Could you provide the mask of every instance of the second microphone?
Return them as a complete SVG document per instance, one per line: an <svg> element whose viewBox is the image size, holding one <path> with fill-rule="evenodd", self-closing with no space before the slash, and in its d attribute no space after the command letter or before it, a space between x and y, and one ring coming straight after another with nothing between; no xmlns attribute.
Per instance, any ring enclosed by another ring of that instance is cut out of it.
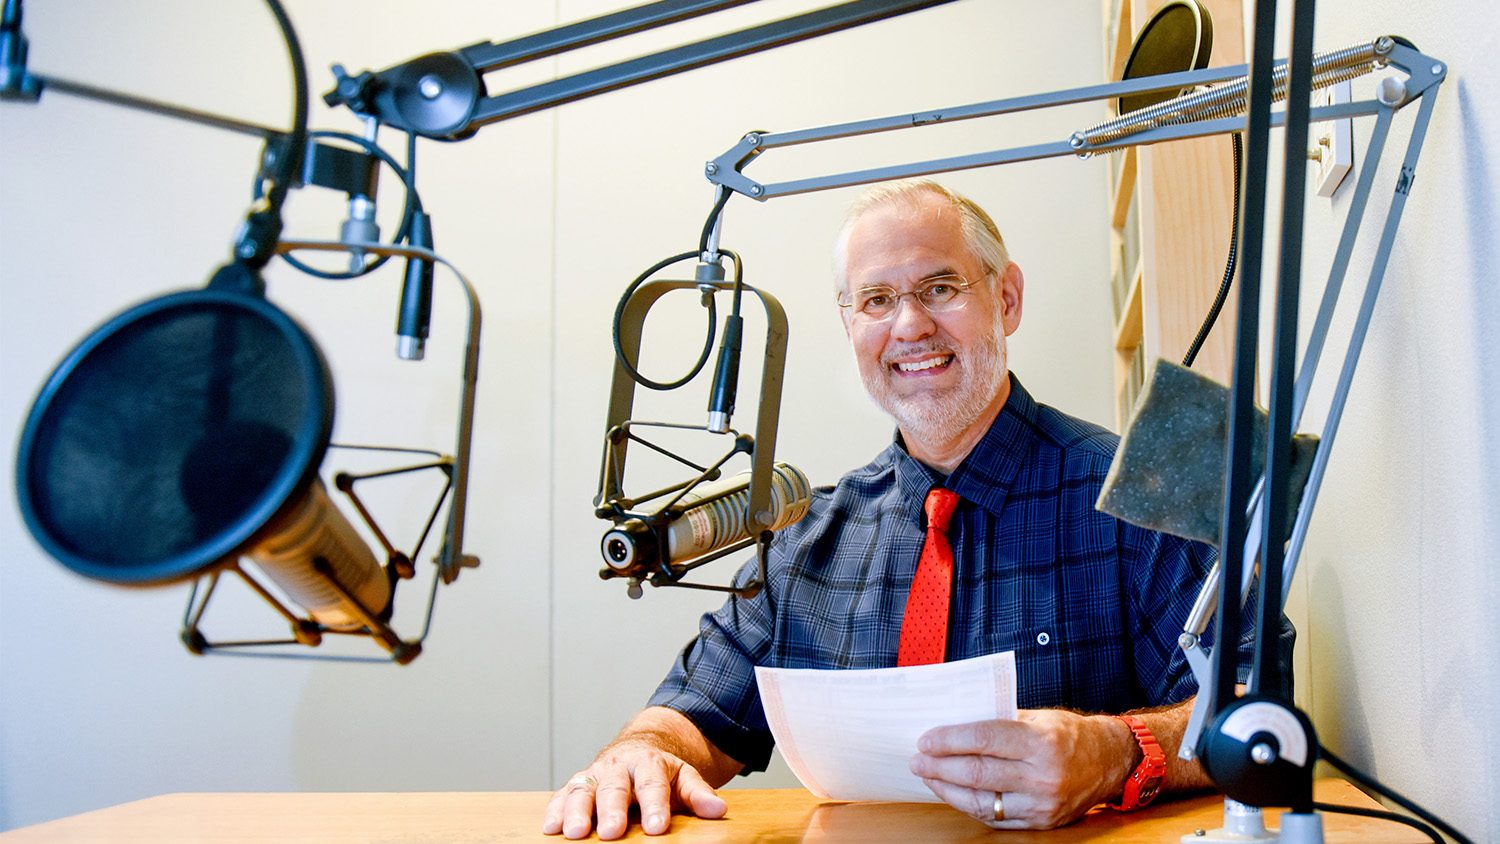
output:
<svg viewBox="0 0 1500 844"><path fill-rule="evenodd" d="M637 576L700 557L753 537L759 531L747 521L751 473L746 471L730 478L702 485L686 495L672 508L676 513L659 513L647 518L633 517L620 521L602 537L601 551L610 576ZM811 501L811 486L805 474L793 466L779 462L774 465L771 500L772 522L768 530L779 530L794 523L807 514Z"/></svg>

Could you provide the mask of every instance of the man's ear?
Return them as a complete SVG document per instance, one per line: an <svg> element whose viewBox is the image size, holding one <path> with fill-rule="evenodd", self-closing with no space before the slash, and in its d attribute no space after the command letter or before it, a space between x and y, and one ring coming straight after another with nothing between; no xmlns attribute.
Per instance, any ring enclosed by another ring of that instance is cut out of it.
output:
<svg viewBox="0 0 1500 844"><path fill-rule="evenodd" d="M1002 309L1002 321L1007 337L1018 328L1021 320L1024 289L1024 276L1018 264L1012 261L998 277L996 290Z"/></svg>

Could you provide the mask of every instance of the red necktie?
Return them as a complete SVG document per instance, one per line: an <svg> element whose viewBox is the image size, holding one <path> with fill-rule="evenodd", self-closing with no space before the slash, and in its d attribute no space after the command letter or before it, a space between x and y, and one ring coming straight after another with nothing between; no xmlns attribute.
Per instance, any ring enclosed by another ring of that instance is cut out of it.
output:
<svg viewBox="0 0 1500 844"><path fill-rule="evenodd" d="M908 598L900 637L897 666L939 663L944 661L946 649L948 618L953 570L952 550L947 535L947 528L960 497L953 491L935 487L928 494L925 505L928 522L927 534Z"/></svg>

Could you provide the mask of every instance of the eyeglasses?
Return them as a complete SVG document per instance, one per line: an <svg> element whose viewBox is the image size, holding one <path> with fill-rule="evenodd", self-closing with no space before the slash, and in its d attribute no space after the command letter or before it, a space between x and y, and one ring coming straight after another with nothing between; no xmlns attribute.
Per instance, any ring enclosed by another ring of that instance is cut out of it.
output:
<svg viewBox="0 0 1500 844"><path fill-rule="evenodd" d="M895 316L901 298L909 295L931 314L960 310L967 303L969 290L975 284L956 274L944 274L923 279L913 290L903 293L888 286L873 286L839 294L838 303L839 307L852 309L854 317L864 322L880 322Z"/></svg>

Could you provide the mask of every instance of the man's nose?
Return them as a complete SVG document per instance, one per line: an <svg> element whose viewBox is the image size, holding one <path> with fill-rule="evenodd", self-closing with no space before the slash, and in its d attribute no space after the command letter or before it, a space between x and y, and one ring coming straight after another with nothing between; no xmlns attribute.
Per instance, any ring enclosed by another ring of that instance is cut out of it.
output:
<svg viewBox="0 0 1500 844"><path fill-rule="evenodd" d="M913 295L904 295L897 301L895 314L891 318L891 336L895 339L905 341L922 339L935 331L936 325L930 313Z"/></svg>

